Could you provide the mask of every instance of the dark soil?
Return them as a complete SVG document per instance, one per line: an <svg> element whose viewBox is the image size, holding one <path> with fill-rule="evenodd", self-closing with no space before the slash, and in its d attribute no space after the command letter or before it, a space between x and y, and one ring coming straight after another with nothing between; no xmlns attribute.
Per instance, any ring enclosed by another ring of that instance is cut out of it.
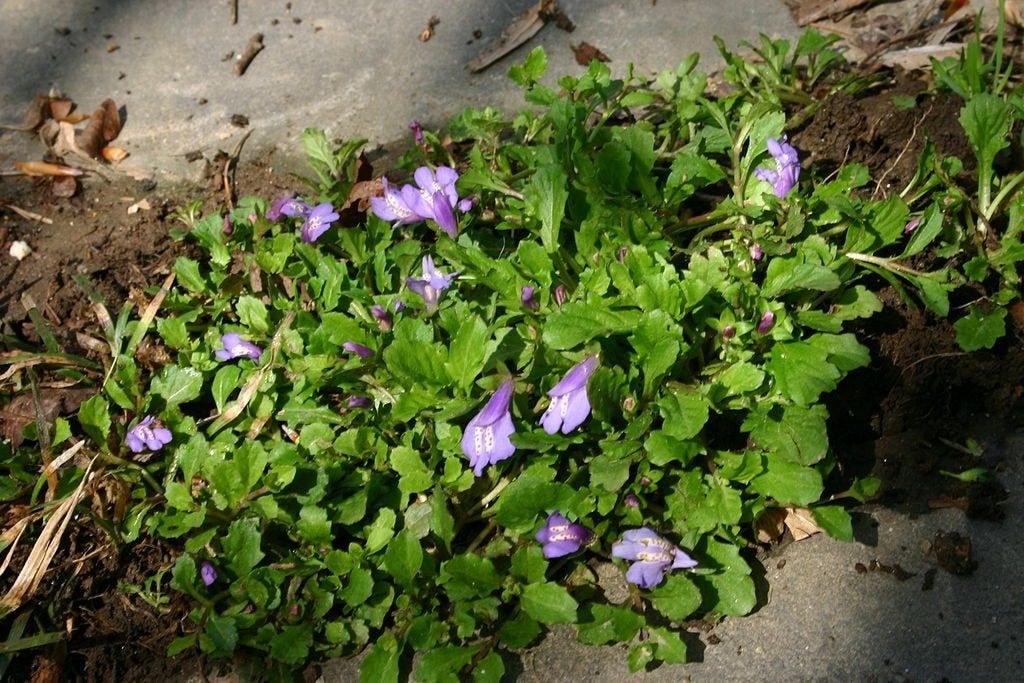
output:
<svg viewBox="0 0 1024 683"><path fill-rule="evenodd" d="M127 300L144 307L152 296L145 291L159 286L178 256L191 253L187 243L172 240L167 232L176 223L170 212L194 199L205 200L206 210L215 210L224 203L217 177L208 190L168 188L125 180L87 185L69 200L52 196L48 181L36 182L23 178L0 178L0 204L10 203L52 219L51 225L29 220L0 207L0 329L8 338L0 349L22 343L38 349L42 342L21 301L27 293L35 302L63 351L96 358L104 338L89 297L73 277L82 276L114 317ZM189 606L169 585L169 571L180 550L148 541L119 550L99 525L82 516L69 529L33 602L39 617L53 629L70 629L72 638L50 647L27 651L14 658L5 680L22 681L157 682L200 671L202 661L196 653L167 658L167 645L180 634ZM272 174L268 163L258 160L240 165L237 175L238 195L253 194L270 198L299 189L296 179ZM39 391L48 419L71 412L90 394L79 387L67 389L43 376ZM96 491L85 494L97 516L109 518L117 513L118 487L112 478L97 477ZM121 585L141 585L161 571L167 572L158 588L167 602L156 609ZM32 547L30 542L20 544L8 570L0 581L0 595L6 592ZM14 240L25 240L34 251L20 263L7 254ZM0 515L0 532L11 527L25 511L10 505ZM24 421L11 425L10 410L0 412L0 436L20 429ZM127 208L145 198L151 208L128 215ZM89 343L80 334L101 341L100 347ZM34 422L34 409L27 412Z"/></svg>
<svg viewBox="0 0 1024 683"><path fill-rule="evenodd" d="M881 91L868 95L839 94L825 101L808 125L793 137L793 143L802 154L804 168L813 167L819 177L826 177L848 163L860 163L868 167L872 182L867 188L868 194L882 196L901 191L914 177L919 159L928 140L933 141L940 156L956 156L963 161L967 170L973 167L973 155L958 120L962 101L955 95L924 95L925 84L905 74L899 74L892 81L882 84ZM893 97L916 98L916 107L900 108L894 104Z"/></svg>

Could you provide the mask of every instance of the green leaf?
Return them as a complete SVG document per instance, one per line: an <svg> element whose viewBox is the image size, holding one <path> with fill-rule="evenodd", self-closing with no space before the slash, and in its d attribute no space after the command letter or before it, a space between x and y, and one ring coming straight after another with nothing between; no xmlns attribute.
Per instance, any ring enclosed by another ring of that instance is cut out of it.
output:
<svg viewBox="0 0 1024 683"><path fill-rule="evenodd" d="M177 277L177 281L190 291L197 293L201 293L205 291L206 287L206 283L200 272L199 265L197 261L184 257L178 257L175 262L172 269Z"/></svg>
<svg viewBox="0 0 1024 683"><path fill-rule="evenodd" d="M564 587L552 582L531 583L524 587L521 599L522 608L527 614L542 623L551 624L574 623L576 620L578 604Z"/></svg>
<svg viewBox="0 0 1024 683"><path fill-rule="evenodd" d="M482 597L489 595L500 587L502 581L490 559L470 554L457 555L443 564L440 580L445 586L445 590L453 600L464 600L469 598Z"/></svg>
<svg viewBox="0 0 1024 683"><path fill-rule="evenodd" d="M687 662L687 648L679 633L674 632L662 627L655 627L650 630L650 641L655 644L654 658L669 664L681 664Z"/></svg>
<svg viewBox="0 0 1024 683"><path fill-rule="evenodd" d="M417 538L406 529L402 529L390 542L383 559L384 568L393 576L400 585L408 587L412 584L413 579L418 575L423 559L423 551Z"/></svg>
<svg viewBox="0 0 1024 683"><path fill-rule="evenodd" d="M752 480L750 486L752 491L774 499L780 503L805 507L819 500L823 489L821 474L815 469L790 462L779 456L768 454L765 459L765 472Z"/></svg>
<svg viewBox="0 0 1024 683"><path fill-rule="evenodd" d="M564 169L557 165L546 165L537 169L530 181L525 187L523 192L529 213L540 222L540 236L542 244L549 254L553 253L558 249L559 232L563 218L568 197L567 176Z"/></svg>
<svg viewBox="0 0 1024 683"><path fill-rule="evenodd" d="M344 589L339 593L339 597L347 604L352 607L356 607L363 604L372 594L374 583L371 573L367 570L360 567L357 567L350 572L348 582Z"/></svg>
<svg viewBox="0 0 1024 683"><path fill-rule="evenodd" d="M308 658L310 649L313 643L313 626L308 624L286 626L272 639L270 644L271 648L270 653L271 657L286 664L297 665L302 663Z"/></svg>
<svg viewBox="0 0 1024 683"><path fill-rule="evenodd" d="M224 557L228 558L228 566L235 575L240 578L247 576L259 563L265 556L261 549L262 534L259 529L257 520L253 518L246 518L233 521L222 541Z"/></svg>
<svg viewBox="0 0 1024 683"><path fill-rule="evenodd" d="M205 632L220 655L232 654L238 642L238 634L236 625L233 618L226 616L212 616L206 621Z"/></svg>
<svg viewBox="0 0 1024 683"><path fill-rule="evenodd" d="M954 323L957 344L965 351L973 351L992 348L996 342L1005 335L1006 331L1005 317L1007 312L1005 308L997 307L987 314L978 306L972 306L967 316L958 320Z"/></svg>
<svg viewBox="0 0 1024 683"><path fill-rule="evenodd" d="M685 575L673 574L668 576L665 582L650 593L650 599L652 604L663 616L672 621L681 622L695 612L700 607L702 600L701 591Z"/></svg>
<svg viewBox="0 0 1024 683"><path fill-rule="evenodd" d="M1009 145L1009 106L1003 97L992 93L978 93L969 99L960 112L960 122L978 160L979 184L979 191L982 196L981 208L984 212L988 207L987 197L990 191L990 183L993 173L993 165L997 154Z"/></svg>
<svg viewBox="0 0 1024 683"><path fill-rule="evenodd" d="M827 267L817 264L800 262L795 258L773 258L769 262L762 291L763 296L770 298L776 298L784 293L795 290L810 290L826 292L840 287L840 278Z"/></svg>
<svg viewBox="0 0 1024 683"><path fill-rule="evenodd" d="M228 364L221 367L215 375L212 385L212 392L214 400L218 413L223 412L225 406L231 394L237 387L241 372L240 368L233 364Z"/></svg>
<svg viewBox="0 0 1024 683"><path fill-rule="evenodd" d="M788 460L803 465L811 465L821 460L827 452L829 444L826 423L828 415L826 408L819 403L808 407L791 405L786 406L767 404L759 404L748 415L741 427L744 432L749 432L754 443L761 448L774 451Z"/></svg>
<svg viewBox="0 0 1024 683"><path fill-rule="evenodd" d="M96 395L81 403L78 412L78 419L79 423L88 436L104 451L109 451L108 442L111 425L111 418L109 412L109 403L100 395Z"/></svg>
<svg viewBox="0 0 1024 683"><path fill-rule="evenodd" d="M239 297L235 305L236 311L240 321L250 329L259 333L267 333L269 329L269 324L267 310L265 305L261 300L249 295L244 295Z"/></svg>
<svg viewBox="0 0 1024 683"><path fill-rule="evenodd" d="M699 434L709 419L709 408L705 399L698 394L680 393L667 394L657 403L663 419L662 431L671 436L683 441L693 438Z"/></svg>
<svg viewBox="0 0 1024 683"><path fill-rule="evenodd" d="M816 523L831 536L837 539L850 542L854 540L852 525L852 520L849 513L843 508L839 506L817 506L810 509Z"/></svg>
<svg viewBox="0 0 1024 683"><path fill-rule="evenodd" d="M202 374L194 368L190 367L185 368L171 365L165 367L151 382L151 392L164 398L168 405L177 405L197 398L202 391L203 379Z"/></svg>
<svg viewBox="0 0 1024 683"><path fill-rule="evenodd" d="M628 479L631 465L631 459L616 457L610 454L603 453L591 458L589 470L591 485L612 492L619 490Z"/></svg>
<svg viewBox="0 0 1024 683"><path fill-rule="evenodd" d="M588 618L578 624L577 637L580 642L591 645L598 645L613 642L629 642L634 638L644 624L644 617L624 607L620 607L599 603L595 603L586 610Z"/></svg>
<svg viewBox="0 0 1024 683"><path fill-rule="evenodd" d="M399 643L391 632L387 631L379 636L360 666L359 679L361 683L397 683L399 674L399 659L404 647L404 643Z"/></svg>
<svg viewBox="0 0 1024 683"><path fill-rule="evenodd" d="M508 77L519 85L525 87L538 80L546 73L548 64L546 53L543 47L538 46L532 50L522 64L513 65L508 72Z"/></svg>
<svg viewBox="0 0 1024 683"><path fill-rule="evenodd" d="M779 391L788 398L801 405L808 405L815 402L823 392L834 390L841 375L840 371L828 361L828 354L826 350L802 341L774 344L770 359L766 366L769 371L775 378Z"/></svg>
<svg viewBox="0 0 1024 683"><path fill-rule="evenodd" d="M194 594L196 590L197 569L195 561L190 555L180 555L176 561L172 570L172 576L171 585L178 590L188 594Z"/></svg>
<svg viewBox="0 0 1024 683"><path fill-rule="evenodd" d="M539 545L527 545L516 551L512 558L511 565L511 574L515 577L522 579L525 583L543 582L548 564Z"/></svg>
<svg viewBox="0 0 1024 683"><path fill-rule="evenodd" d="M458 683L461 679L458 675L473 659L483 646L478 645L470 647L448 646L440 647L424 654L420 658L413 678L420 683Z"/></svg>
<svg viewBox="0 0 1024 683"><path fill-rule="evenodd" d="M497 504L496 520L504 527L512 530L525 532L533 528L537 516L542 513L564 508L573 495L573 490L564 484L542 479L529 473L525 473L517 477L502 493Z"/></svg>
<svg viewBox="0 0 1024 683"><path fill-rule="evenodd" d="M366 550L367 554L371 554L386 546L394 534L394 526L396 519L396 514L391 508L382 508L379 513L378 516L368 529L366 544Z"/></svg>
<svg viewBox="0 0 1024 683"><path fill-rule="evenodd" d="M939 203L932 203L921 218L921 222L913 230L906 246L900 258L906 258L918 254L928 247L942 231L944 219L944 213Z"/></svg>
<svg viewBox="0 0 1024 683"><path fill-rule="evenodd" d="M750 363L741 361L732 364L718 376L718 380L728 391L730 395L738 395L758 389L763 383L766 373L758 367Z"/></svg>
<svg viewBox="0 0 1024 683"><path fill-rule="evenodd" d="M333 535L331 529L331 524L327 517L327 511L322 507L315 505L305 505L300 509L299 519L296 525L296 529L301 537L306 541L314 545L330 546L333 540Z"/></svg>
<svg viewBox="0 0 1024 683"><path fill-rule="evenodd" d="M492 342L486 324L476 315L465 318L451 341L447 366L448 374L460 388L465 389L471 386L484 367L488 359L497 346Z"/></svg>
<svg viewBox="0 0 1024 683"><path fill-rule="evenodd" d="M194 506L194 502L189 488L185 483L173 481L166 486L165 497L169 505L179 510L191 510Z"/></svg>
<svg viewBox="0 0 1024 683"><path fill-rule="evenodd" d="M403 493L419 493L430 488L433 483L433 473L426 468L419 453L408 447L400 446L391 450L390 457L391 466L400 475L399 490Z"/></svg>
<svg viewBox="0 0 1024 683"><path fill-rule="evenodd" d="M478 663L473 670L473 675L475 683L501 683L506 671L501 655L496 651L493 650Z"/></svg>
<svg viewBox="0 0 1024 683"><path fill-rule="evenodd" d="M580 302L570 302L548 316L544 326L543 337L546 344L555 350L564 350L576 347L597 337L605 337L630 331L636 327L639 317L636 311L614 311L600 307L595 304L587 304Z"/></svg>
<svg viewBox="0 0 1024 683"><path fill-rule="evenodd" d="M541 628L537 621L529 616L521 613L515 618L505 622L498 631L501 642L510 649L517 649L525 647L535 640L541 634Z"/></svg>

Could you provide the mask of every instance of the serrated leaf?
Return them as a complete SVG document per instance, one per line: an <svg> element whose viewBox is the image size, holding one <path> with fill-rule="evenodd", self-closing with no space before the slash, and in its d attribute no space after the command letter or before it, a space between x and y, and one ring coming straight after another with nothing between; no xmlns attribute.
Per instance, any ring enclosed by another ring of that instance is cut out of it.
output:
<svg viewBox="0 0 1024 683"><path fill-rule="evenodd" d="M692 438L699 434L709 419L709 407L702 395L678 392L663 397L658 403L659 410L663 419L662 431L675 438L684 441Z"/></svg>
<svg viewBox="0 0 1024 683"><path fill-rule="evenodd" d="M555 350L564 350L574 348L595 338L632 331L638 321L637 311L612 311L593 304L586 304L579 302L570 302L548 316L544 326L543 337L546 344Z"/></svg>
<svg viewBox="0 0 1024 683"><path fill-rule="evenodd" d="M202 374L194 368L190 367L185 368L170 365L164 367L162 371L153 379L150 388L152 393L162 397L168 405L177 405L197 398L202 391L203 379Z"/></svg>
<svg viewBox="0 0 1024 683"><path fill-rule="evenodd" d="M978 306L972 306L967 316L958 320L954 323L957 344L965 351L973 351L992 348L996 342L1006 334L1006 326L1005 321L1007 312L1005 308L997 307L987 314Z"/></svg>
<svg viewBox="0 0 1024 683"><path fill-rule="evenodd" d="M557 250L559 242L559 232L565 213L566 202L568 198L567 177L564 169L557 165L546 165L537 169L524 189L525 200L529 213L540 222L540 236L542 244L549 254Z"/></svg>
<svg viewBox="0 0 1024 683"><path fill-rule="evenodd" d="M819 500L823 489L821 474L815 469L790 462L779 456L768 454L765 459L765 472L753 479L750 485L752 491L774 499L780 503L805 507Z"/></svg>
<svg viewBox="0 0 1024 683"><path fill-rule="evenodd" d="M393 634L388 631L379 636L366 657L360 665L359 676L360 683L397 683L399 672L399 658L404 648L404 643L399 643Z"/></svg>
<svg viewBox="0 0 1024 683"><path fill-rule="evenodd" d="M578 604L564 587L552 582L531 583L524 588L521 598L522 609L531 617L544 624L555 624L572 623L576 621Z"/></svg>
<svg viewBox="0 0 1024 683"><path fill-rule="evenodd" d="M403 529L389 543L383 559L384 567L395 579L401 586L409 586L418 574L423 560L423 552L419 541L408 529Z"/></svg>
<svg viewBox="0 0 1024 683"><path fill-rule="evenodd" d="M226 616L213 616L208 619L204 630L219 654L224 655L232 653L237 645L238 637L237 628L233 618Z"/></svg>
<svg viewBox="0 0 1024 683"><path fill-rule="evenodd" d="M650 599L652 604L663 616L672 621L681 622L699 609L702 599L700 589L685 576L677 573L668 576L665 582L650 592Z"/></svg>
<svg viewBox="0 0 1024 683"><path fill-rule="evenodd" d="M613 642L629 642L634 638L644 624L644 617L626 608L606 604L596 603L588 608L588 618L578 624L577 637L580 642L591 645L598 645Z"/></svg>
<svg viewBox="0 0 1024 683"><path fill-rule="evenodd" d="M841 506L818 506L811 509L814 520L824 531L834 538L848 542L854 540L851 515Z"/></svg>
<svg viewBox="0 0 1024 683"><path fill-rule="evenodd" d="M826 423L828 415L826 408L820 404L807 407L803 406L788 406L761 404L750 412L742 425L742 430L750 433L753 442L759 447L776 452L787 460L804 465L811 465L821 460L827 452L829 444Z"/></svg>
<svg viewBox="0 0 1024 683"><path fill-rule="evenodd" d="M808 405L815 402L822 393L834 390L841 375L840 371L828 361L828 353L823 349L801 341L774 344L766 367L775 378L779 391L789 399L800 405Z"/></svg>

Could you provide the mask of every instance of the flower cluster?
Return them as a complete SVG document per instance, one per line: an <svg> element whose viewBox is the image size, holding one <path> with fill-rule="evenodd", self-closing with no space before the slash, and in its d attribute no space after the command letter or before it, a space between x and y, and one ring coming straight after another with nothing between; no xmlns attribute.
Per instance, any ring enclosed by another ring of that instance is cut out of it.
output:
<svg viewBox="0 0 1024 683"><path fill-rule="evenodd" d="M476 476L481 476L485 467L511 457L516 450L509 438L515 431L510 411L514 382L510 379L505 381L493 395L485 406L467 425L462 442L462 449L469 459ZM582 424L590 413L591 407L587 393L587 382L597 365L597 356L591 355L571 369L548 393L553 401L542 417L541 425L548 434L556 434L559 430L564 434L568 434Z"/></svg>
<svg viewBox="0 0 1024 683"><path fill-rule="evenodd" d="M388 181L386 177L381 178L384 190L382 196L370 198L373 213L383 220L392 222L395 227L432 219L450 237L455 238L457 234L457 220L455 212L467 213L473 206L472 199L459 199L455 185L459 177L458 173L450 167L440 166L435 170L423 165L414 172L415 185L408 184L399 188Z"/></svg>

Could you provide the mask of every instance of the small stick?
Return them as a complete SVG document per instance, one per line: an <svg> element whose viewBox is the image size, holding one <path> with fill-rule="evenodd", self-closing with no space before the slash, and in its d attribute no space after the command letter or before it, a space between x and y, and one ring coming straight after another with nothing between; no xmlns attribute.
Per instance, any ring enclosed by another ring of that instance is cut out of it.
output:
<svg viewBox="0 0 1024 683"><path fill-rule="evenodd" d="M51 219L34 212L26 210L12 204L1 204L6 208L7 208L26 219L44 223L51 226L53 222Z"/></svg>
<svg viewBox="0 0 1024 683"><path fill-rule="evenodd" d="M222 177L226 202L230 210L234 210L235 182L235 172L238 160L242 147L253 131L250 127L243 135L235 145L225 162Z"/></svg>
<svg viewBox="0 0 1024 683"><path fill-rule="evenodd" d="M262 33L256 33L250 39L244 51L237 59L234 65L234 72L236 76L243 76L252 61L259 52L263 50L264 46Z"/></svg>
<svg viewBox="0 0 1024 683"><path fill-rule="evenodd" d="M231 25L236 25L238 22L238 0L231 0Z"/></svg>

